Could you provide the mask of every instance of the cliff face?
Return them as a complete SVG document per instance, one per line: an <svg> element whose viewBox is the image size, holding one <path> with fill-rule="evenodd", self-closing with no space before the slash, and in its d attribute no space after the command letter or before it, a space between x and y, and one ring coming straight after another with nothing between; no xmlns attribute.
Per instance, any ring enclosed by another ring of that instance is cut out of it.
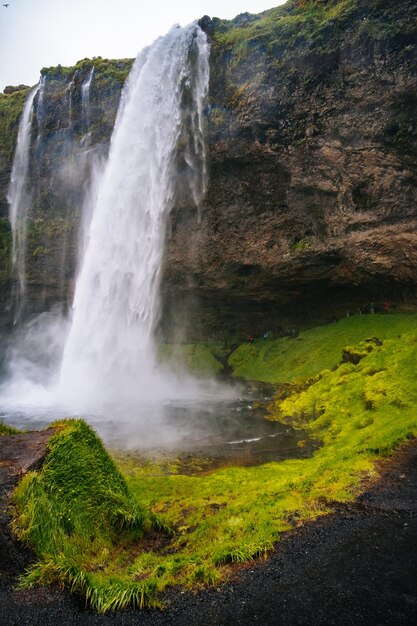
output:
<svg viewBox="0 0 417 626"><path fill-rule="evenodd" d="M266 328L285 329L342 314L373 302L413 306L417 304L417 9L414 0L342 0L293 1L258 16L243 15L230 22L205 18L200 22L211 38L211 79L207 119L210 183L199 223L187 198L179 199L171 217L163 285L164 312L162 324L164 334L169 334L177 319L188 319L189 334L200 336L239 332L255 334ZM66 202L64 225L71 230L79 220L80 208L77 194L85 177L76 168L72 183L57 184L44 164L37 178L49 183L49 200L39 193L33 215L48 227ZM110 78L106 88L92 88L88 139L91 149L101 144L106 151L122 82ZM53 145L62 125L64 96L70 84L74 94L81 93L73 72L57 76L50 70L50 81L59 92L45 93L47 146ZM51 301L56 295L58 257L35 236L29 266L29 280L34 295L49 281ZM74 97L72 129L79 146L85 130L79 119L81 108ZM61 280L71 292L75 253L70 253ZM0 191L4 194L10 159L0 159ZM87 65L78 75L79 85L85 84ZM54 242L60 250L60 236L55 236Z"/></svg>
<svg viewBox="0 0 417 626"><path fill-rule="evenodd" d="M43 68L38 90L33 103L28 177L26 190L30 197L27 222L26 276L28 293L26 315L39 311L57 302L65 306L71 301L78 254L79 238L88 183L93 169L106 156L119 102L122 86L132 64L131 60L109 61L97 58L92 61L85 59L72 68ZM7 191L9 184L20 116L29 88L4 94L0 97L0 122L2 129L0 136L0 221L2 241L0 248L5 270L0 276L0 289L6 301L10 300L13 281L10 259L11 237L8 215Z"/></svg>
<svg viewBox="0 0 417 626"><path fill-rule="evenodd" d="M188 217L177 219L166 272L187 294L189 284L206 298L224 330L237 328L236 317L244 313L247 333L256 332L280 320L282 328L352 312L373 302L382 305L385 299L403 306L416 303L417 253L417 6L411 1L372 0L368 2L294 2L255 18L243 15L232 24L206 20L202 21L212 40L209 128L210 184L201 226L196 228ZM192 232L193 243L187 247L199 253L183 254Z"/></svg>

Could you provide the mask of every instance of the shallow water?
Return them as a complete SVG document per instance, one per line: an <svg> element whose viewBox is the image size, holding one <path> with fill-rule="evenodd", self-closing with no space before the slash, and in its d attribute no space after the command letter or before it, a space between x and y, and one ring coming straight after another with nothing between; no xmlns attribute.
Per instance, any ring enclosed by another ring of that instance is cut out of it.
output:
<svg viewBox="0 0 417 626"><path fill-rule="evenodd" d="M191 400L176 400L144 404L134 413L124 414L121 410L105 415L69 415L56 409L42 409L27 406L14 410L0 411L0 420L21 429L42 429L54 420L66 417L82 417L96 430L110 448L161 458L184 458L188 455L206 459L209 466L234 465L253 465L290 458L297 458L310 456L314 448L305 433L266 419L267 408L273 393L273 387L244 385L240 387L234 396L218 399L209 393L205 399Z"/></svg>

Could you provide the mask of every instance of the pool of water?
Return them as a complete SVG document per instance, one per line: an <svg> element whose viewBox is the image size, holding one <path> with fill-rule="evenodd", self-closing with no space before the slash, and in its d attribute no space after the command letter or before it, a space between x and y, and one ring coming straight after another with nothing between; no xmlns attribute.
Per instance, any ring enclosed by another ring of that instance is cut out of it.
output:
<svg viewBox="0 0 417 626"><path fill-rule="evenodd" d="M32 430L43 428L53 421L65 417L82 417L95 429L110 448L155 457L186 459L189 455L205 459L205 466L239 465L253 465L290 458L299 458L311 455L315 447L308 440L306 433L267 419L267 407L272 399L273 387L258 385L241 386L232 394L208 395L204 398L184 401L178 400L144 404L134 412L125 413L116 409L101 415L76 415L53 409L38 409L28 406L0 411L0 420L21 429Z"/></svg>

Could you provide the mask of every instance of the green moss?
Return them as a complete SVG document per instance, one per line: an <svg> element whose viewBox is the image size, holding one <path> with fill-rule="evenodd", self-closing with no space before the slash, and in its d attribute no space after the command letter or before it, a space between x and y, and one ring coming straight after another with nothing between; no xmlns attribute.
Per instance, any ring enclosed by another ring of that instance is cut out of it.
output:
<svg viewBox="0 0 417 626"><path fill-rule="evenodd" d="M308 249L310 246L310 242L306 239L301 239L296 241L289 246L290 251L295 253L298 252Z"/></svg>
<svg viewBox="0 0 417 626"><path fill-rule="evenodd" d="M20 434L18 433L22 432L15 428L3 423L4 422L0 421L0 436L11 435Z"/></svg>
<svg viewBox="0 0 417 626"><path fill-rule="evenodd" d="M302 332L295 338L285 338L265 341L261 340L241 345L228 359L235 377L257 380L273 383L285 383L300 377L304 378L318 374L321 370L333 368L340 362L342 351L345 347L359 342L371 337L377 337L381 340L395 337L410 330L415 326L417 316L413 314L378 314L374 315L359 315L343 319L338 322Z"/></svg>
<svg viewBox="0 0 417 626"><path fill-rule="evenodd" d="M93 59L95 71L95 78L98 89L107 86L122 86L124 83L128 75L133 64L134 59L109 60L98 57Z"/></svg>
<svg viewBox="0 0 417 626"><path fill-rule="evenodd" d="M14 92L10 94L0 94L0 158L4 158L6 162L12 162L17 136L20 118L29 91L28 87L19 91Z"/></svg>
<svg viewBox="0 0 417 626"><path fill-rule="evenodd" d="M258 63L260 72L264 71L263 63L267 57L273 67L283 66L290 60L288 67L294 62L300 74L300 56L312 54L326 54L339 47L344 38L351 41L355 39L367 39L377 41L392 40L399 36L408 36L415 33L416 24L407 14L399 15L397 5L389 0L369 0L365 3L358 0L289 0L286 4L266 11L249 19L242 15L232 21L214 20L213 49L214 54L221 50L229 50L228 63L233 66L246 59L250 59L252 63Z"/></svg>
<svg viewBox="0 0 417 626"><path fill-rule="evenodd" d="M242 21L238 20L229 22L221 21L216 23L214 38L214 47L232 47L235 60L241 59L255 51L260 51L264 54L275 56L279 54L283 58L293 55L295 46L299 54L306 50L327 48L331 43L331 30L336 31L344 26L347 19L357 10L358 0L334 0L324 3L311 0L304 2L294 0L288 2L283 6L266 11L253 20Z"/></svg>
<svg viewBox="0 0 417 626"><path fill-rule="evenodd" d="M133 457L119 456L117 461L127 481L117 472L92 432L81 422L68 422L51 443L51 452L42 471L25 477L15 496L17 509L15 524L18 534L36 548L39 560L26 577L26 583L60 581L86 596L93 606L103 611L133 604L142 605L155 603L159 593L168 586L200 587L209 584L217 584L227 576L233 564L266 555L283 532L330 511L334 502L352 500L363 488L364 478L376 475L376 462L408 438L417 435L415 364L417 356L417 336L415 332L404 332L415 326L416 315L370 316L349 319L328 327L312 329L296 339L288 341L299 361L299 367L316 371L326 362L341 363L332 370L325 369L282 390L271 405L271 418L303 428L321 445L311 458L289 460L252 467L232 467L191 476L182 474L179 467L168 467L165 461L140 462ZM168 544L154 545L138 540L152 518L146 514L147 509L175 531ZM361 354L358 362L341 362L343 346L350 342L349 354ZM354 345L354 336L361 340L365 334L384 338ZM271 371L268 377L279 379L281 372ZM277 361L269 361L269 367L275 368ZM308 352L314 348L314 359Z"/></svg>
<svg viewBox="0 0 417 626"><path fill-rule="evenodd" d="M133 63L133 59L123 59L111 60L100 57L94 57L91 59L86 58L77 62L76 66L68 66L64 67L60 65L56 66L42 68L41 74L47 76L49 84L53 81L60 82L64 81L66 82L72 78L77 70L84 73L88 72L93 66L95 71L95 75L94 79L96 87L102 89L106 87L111 87L118 90L124 83L128 75Z"/></svg>
<svg viewBox="0 0 417 626"><path fill-rule="evenodd" d="M277 400L273 407L273 417L308 430L311 436L324 444L310 459L286 461L248 468L229 468L201 476L159 476L155 467L124 465L131 488L156 512L164 512L170 523L176 526L180 534L174 541L175 555L142 554L136 560L132 570L143 575L158 576L159 583L193 585L216 581L227 573L227 564L248 560L267 553L283 531L329 511L332 501L350 501L360 490L363 478L375 474L375 463L381 454L387 454L401 442L417 434L417 391L413 383L417 344L415 332L388 340L381 346L373 343L373 348L358 364L344 363L334 371L324 371L304 385L295 386L287 398Z"/></svg>
<svg viewBox="0 0 417 626"><path fill-rule="evenodd" d="M402 335L400 340L389 339L382 345L373 345L372 350L363 355L358 363L343 363L336 370L323 372L317 381L302 392L297 392L282 400L277 400L272 411L275 417L297 426L301 426L314 437L324 442L326 448L331 447L335 454L339 454L341 458L350 456L354 453L383 453L390 450L395 443L415 434L417 430L417 389L414 383L414 373L412 364L417 356L417 335L413 332ZM360 354L363 350L359 345L357 350Z"/></svg>

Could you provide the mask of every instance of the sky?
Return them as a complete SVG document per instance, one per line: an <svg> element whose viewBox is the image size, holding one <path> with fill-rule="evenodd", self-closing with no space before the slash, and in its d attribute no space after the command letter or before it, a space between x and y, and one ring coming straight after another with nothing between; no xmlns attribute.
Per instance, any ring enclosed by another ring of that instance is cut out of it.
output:
<svg viewBox="0 0 417 626"><path fill-rule="evenodd" d="M105 58L117 58L136 57L139 50L167 32L174 24L186 24L205 15L229 19L243 12L257 13L284 3L284 0L0 0L0 91L7 85L27 84L32 86L38 82L41 67L59 65L73 65L79 60L86 57L101 56ZM8 8L2 5L9 2Z"/></svg>

